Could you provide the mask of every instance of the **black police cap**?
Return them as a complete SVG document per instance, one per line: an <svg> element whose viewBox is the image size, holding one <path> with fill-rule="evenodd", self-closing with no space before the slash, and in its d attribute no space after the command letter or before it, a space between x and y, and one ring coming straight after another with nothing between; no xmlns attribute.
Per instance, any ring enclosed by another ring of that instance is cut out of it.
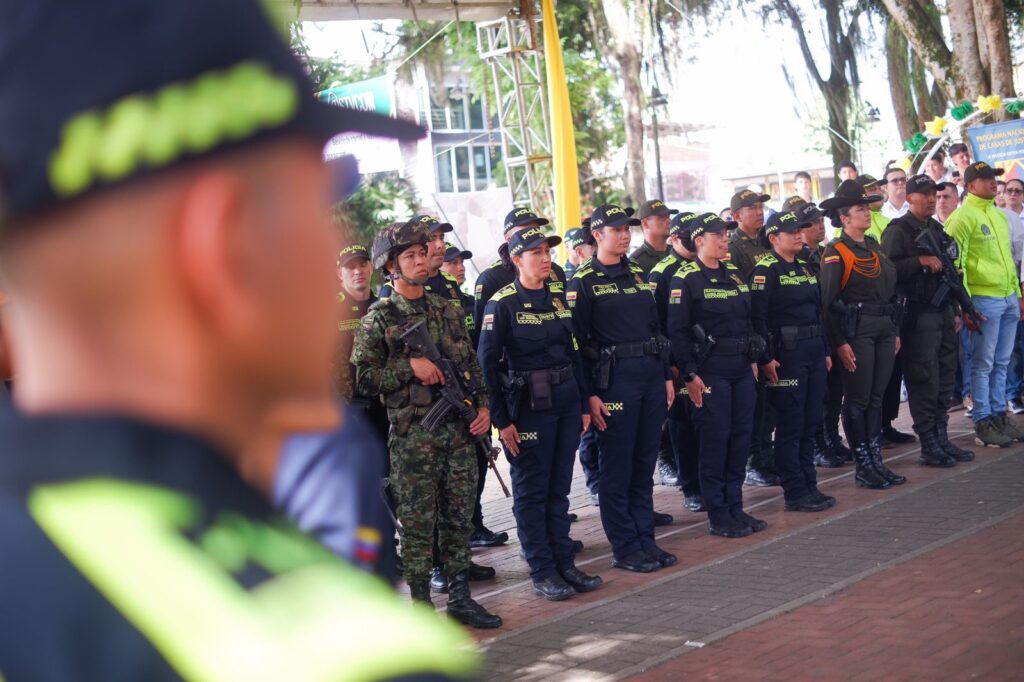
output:
<svg viewBox="0 0 1024 682"><path fill-rule="evenodd" d="M1005 171L1003 168L995 168L983 161L979 161L969 165L964 172L964 183L969 183L977 179L991 179L1003 175Z"/></svg>
<svg viewBox="0 0 1024 682"><path fill-rule="evenodd" d="M640 225L640 220L632 217L634 213L634 209L630 207L622 207L612 204L606 204L595 209L591 216L590 225L590 230L594 231L608 226L615 227L626 225L635 226Z"/></svg>
<svg viewBox="0 0 1024 682"><path fill-rule="evenodd" d="M562 242L562 238L555 235L547 235L541 227L534 227L517 233L510 238L508 251L510 256L518 255L526 251L542 246L546 244L548 248L553 248Z"/></svg>
<svg viewBox="0 0 1024 682"><path fill-rule="evenodd" d="M446 243L446 250L444 256L444 262L451 262L458 258L462 258L463 260L470 259L474 256L471 251L460 249L460 248L450 243Z"/></svg>
<svg viewBox="0 0 1024 682"><path fill-rule="evenodd" d="M797 218L800 228L805 228L811 226L813 222L824 217L824 212L819 209L814 203L808 203L806 202L793 208L792 211Z"/></svg>
<svg viewBox="0 0 1024 682"><path fill-rule="evenodd" d="M698 216L691 222L690 238L695 242L696 238L705 234L714 233L720 233L737 228L737 221L724 221L718 214L708 212Z"/></svg>
<svg viewBox="0 0 1024 682"><path fill-rule="evenodd" d="M12 222L105 188L220 151L274 135L299 134L322 141L346 131L404 139L422 138L424 131L416 124L323 103L313 97L314 87L287 44L285 24L270 17L259 0L176 0L172 2L140 2L136 0L92 0L88 2L37 0L30 2L5 2L0 23L0 195ZM55 92L53 80L42 75L60 73L60 85Z"/></svg>
<svg viewBox="0 0 1024 682"><path fill-rule="evenodd" d="M506 233L515 228L528 224L535 223L540 226L548 225L550 221L537 215L530 208L524 207L514 209L507 214L504 223L503 233Z"/></svg>
<svg viewBox="0 0 1024 682"><path fill-rule="evenodd" d="M938 187L936 183L928 176L923 174L919 174L910 177L907 181L906 190L906 194L923 193L931 191L936 191Z"/></svg>
<svg viewBox="0 0 1024 682"><path fill-rule="evenodd" d="M669 236L688 234L692 229L692 223L694 219L698 217L697 213L689 212L682 212L676 215L671 219L669 231Z"/></svg>

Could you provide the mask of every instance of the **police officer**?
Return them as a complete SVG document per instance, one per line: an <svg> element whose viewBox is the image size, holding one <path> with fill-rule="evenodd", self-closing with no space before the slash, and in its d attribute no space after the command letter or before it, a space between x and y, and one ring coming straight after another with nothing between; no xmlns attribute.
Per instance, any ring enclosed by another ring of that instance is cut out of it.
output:
<svg viewBox="0 0 1024 682"><path fill-rule="evenodd" d="M699 449L696 430L693 423L689 400L680 399L678 393L669 412L666 424L674 459L673 468L684 497L684 508L694 512L704 511L698 475L698 457ZM669 235L670 253L651 270L648 279L656 300L661 333L668 338L667 311L671 279L682 265L693 262L696 256L690 234L696 214L688 212L672 216ZM681 385L676 375L673 383ZM664 462L659 462L660 470Z"/></svg>
<svg viewBox="0 0 1024 682"><path fill-rule="evenodd" d="M488 612L471 598L469 584L470 555L469 543L477 481L474 438L490 432L488 399L482 376L466 332L461 308L425 291L428 269L427 245L430 237L421 221L391 224L375 238L372 251L374 267L380 268L393 287L390 297L382 298L370 308L357 332L351 361L357 368L357 389L365 394L381 395L390 419L391 484L397 504L405 579L415 600L430 603L431 550L435 527L439 530L439 550L449 582L448 613L463 623L478 628L499 628L502 619ZM440 398L435 389L445 379L439 368L427 358L415 356L401 336L417 322L423 322L440 354L457 365L459 373L469 377L467 389L477 413L468 426L453 409L448 420L428 432L419 421Z"/></svg>
<svg viewBox="0 0 1024 682"><path fill-rule="evenodd" d="M602 524L613 549L615 567L638 572L650 572L676 563L676 557L658 548L654 540L653 497L653 473L662 423L674 396L668 360L667 339L661 338L655 302L639 267L626 258L630 237L630 226L639 224L632 210L609 204L597 208L591 216L591 229L597 245L596 255L572 277L567 294L587 367L593 375L592 385L595 395L590 398L590 413L598 433L600 469L599 495Z"/></svg>
<svg viewBox="0 0 1024 682"><path fill-rule="evenodd" d="M514 208L506 215L504 223L504 243L498 247L498 259L481 272L474 287L475 303L474 317L478 329L480 326L484 308L489 300L499 290L515 281L515 269L508 252L510 238L517 232L534 227L541 227L549 224L548 220L535 214L530 208ZM558 282L553 289L557 293L565 293L566 274L559 265L553 263L550 278Z"/></svg>
<svg viewBox="0 0 1024 682"><path fill-rule="evenodd" d="M869 205L878 201L878 195L866 195L862 186L851 179L840 184L834 196L822 202L821 207L830 216L833 226L842 227L842 234L826 247L820 274L823 314L830 344L843 367L844 428L855 457L857 485L879 489L902 483L907 479L890 471L881 460L880 450L882 397L891 374L898 342L896 322L901 314L896 298L896 270L874 239L866 234L871 225Z"/></svg>
<svg viewBox="0 0 1024 682"><path fill-rule="evenodd" d="M698 255L694 262L681 267L672 278L668 308L668 323L674 360L694 408L693 416L699 435L699 478L711 534L729 538L744 537L767 528L767 523L744 512L742 498L745 465L750 446L755 399L756 359L762 355L764 343L753 331L750 314L750 292L737 267L727 260L728 248L725 233L736 224L723 221L714 213L704 213L694 223L690 234Z"/></svg>
<svg viewBox="0 0 1024 682"><path fill-rule="evenodd" d="M577 227L569 229L565 233L565 242L568 251L567 260L564 267L564 271L567 278L571 278L577 268L586 261L593 255L594 247L593 243L585 241L583 227ZM589 218L584 222L589 223Z"/></svg>
<svg viewBox="0 0 1024 682"><path fill-rule="evenodd" d="M818 491L814 460L814 436L820 432L821 406L826 390L826 374L830 361L823 328L820 322L820 295L816 277L799 255L804 245L801 234L803 224L794 212L781 212L773 215L766 223L761 241L773 250L758 262L751 275L752 320L755 331L769 342L759 361L761 372L767 378L766 393L777 417L775 440L775 462L781 479L787 511L817 512L833 506L835 499ZM822 214L803 212L806 223Z"/></svg>
<svg viewBox="0 0 1024 682"><path fill-rule="evenodd" d="M251 470L242 458L250 439L284 395L321 400L333 387L328 368L339 333L332 323L334 232L327 219L332 182L321 156L325 140L343 131L415 139L423 133L411 124L318 103L308 78L259 2L246 1L153 3L106 0L90 3L3 4L0 38L0 165L4 169L0 256L11 314L3 320L19 380L18 413L1 419L0 560L0 674L8 680L324 679L342 674L380 679L473 676L475 661L458 630L398 600L382 582L331 556L277 514L267 500L272 458ZM32 65L59 62L68 79L59 99L40 109L48 88ZM203 25L187 42L170 26Z"/></svg>
<svg viewBox="0 0 1024 682"><path fill-rule="evenodd" d="M473 258L472 252L460 248L450 243L446 243L443 263L440 267L441 271L451 276L459 288L461 304L465 313L467 329L470 333L470 337L475 347L479 337L479 331L476 327L473 315L475 307L475 300L473 296L467 293L462 289L466 280L466 267L465 262Z"/></svg>
<svg viewBox="0 0 1024 682"><path fill-rule="evenodd" d="M640 266L645 278L650 273L651 269L670 253L668 241L671 217L679 212L677 209L669 209L662 200L649 200L642 204L637 214L644 236L644 242L629 255L630 259Z"/></svg>
<svg viewBox="0 0 1024 682"><path fill-rule="evenodd" d="M822 425L815 437L815 448L814 461L816 467L833 468L841 467L853 461L852 453L843 443L839 435L839 423L842 406L842 365L832 356L827 374L827 388L823 411ZM791 208L801 225L801 234L804 245L798 257L807 264L808 271L816 277L820 274L822 256L825 246L822 242L825 235L824 215L815 204L805 202L798 197L792 197L800 200Z"/></svg>
<svg viewBox="0 0 1024 682"><path fill-rule="evenodd" d="M908 309L900 335L909 403L914 429L921 441L920 465L951 468L958 461L972 461L975 453L959 448L949 441L947 433L947 409L954 385L957 368L958 343L953 294L947 290L943 298L937 300L936 295L942 283L942 263L936 255L923 250L917 241L923 231L930 230L936 244L945 252L958 253L956 243L944 233L942 225L935 220L936 186L931 178L924 174L912 176L907 183L908 212L892 221L882 237L882 250L894 264L897 272L897 287L908 299Z"/></svg>
<svg viewBox="0 0 1024 682"><path fill-rule="evenodd" d="M551 249L562 241L558 236L546 236L540 226L515 233L509 244L509 253L518 273L516 282L501 289L486 306L478 354L489 390L491 411L510 461L514 498L513 509L520 539L536 593L551 601L560 601L577 593L595 590L603 583L599 577L589 576L575 567L573 543L569 536L568 496L571 484L575 451L581 433L589 427L589 390L573 331L572 316L561 294L550 291Z"/></svg>
<svg viewBox="0 0 1024 682"><path fill-rule="evenodd" d="M447 248L444 235L453 231L453 226L449 223L442 223L432 216L424 215L416 215L410 221L423 227L429 239L427 247L428 269L428 276L424 286L427 292L440 296L447 301L452 301L461 307L463 302L463 294L455 277L442 269ZM389 296L392 290L391 282L385 282L378 293L381 298ZM466 325L467 332L472 335L475 331L475 325L471 316L467 316Z"/></svg>
<svg viewBox="0 0 1024 682"><path fill-rule="evenodd" d="M741 278L746 282L758 260L768 252L760 240L759 235L764 223L764 202L769 200L771 196L746 189L735 193L730 202L732 218L737 224L729 243L729 262L739 270ZM757 400L754 415L754 429L750 444L750 453L747 465L746 483L755 486L770 486L779 485L779 478L774 468L772 442L773 416L766 400L763 381L756 381Z"/></svg>

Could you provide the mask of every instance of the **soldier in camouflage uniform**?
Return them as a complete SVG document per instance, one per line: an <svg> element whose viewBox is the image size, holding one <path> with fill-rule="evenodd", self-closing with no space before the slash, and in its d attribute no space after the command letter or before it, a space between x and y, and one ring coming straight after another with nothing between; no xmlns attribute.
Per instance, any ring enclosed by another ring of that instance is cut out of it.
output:
<svg viewBox="0 0 1024 682"><path fill-rule="evenodd" d="M387 410L391 428L389 439L391 483L397 503L405 578L414 600L430 603L431 548L435 524L439 531L440 552L449 580L448 614L469 626L484 628L500 627L502 619L488 612L470 597L469 583L471 519L478 479L472 436L488 433L490 426L487 391L467 334L461 309L423 289L428 276L426 246L430 235L413 221L389 225L374 241L372 252L374 266L383 270L394 291L371 306L356 334L351 361L356 368L357 391L366 395L379 395ZM434 388L444 380L441 370L427 358L415 357L400 336L413 324L423 320L440 353L473 379L469 388L478 416L468 427L455 413L430 433L420 426L419 421L440 398Z"/></svg>

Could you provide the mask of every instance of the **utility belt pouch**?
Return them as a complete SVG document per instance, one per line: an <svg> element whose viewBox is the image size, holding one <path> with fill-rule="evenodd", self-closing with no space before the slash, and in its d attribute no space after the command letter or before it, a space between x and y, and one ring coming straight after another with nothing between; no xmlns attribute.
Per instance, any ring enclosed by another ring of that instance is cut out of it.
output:
<svg viewBox="0 0 1024 682"><path fill-rule="evenodd" d="M756 362L761 358L767 348L766 340L758 334L754 333L749 338L747 352L747 359L751 362Z"/></svg>
<svg viewBox="0 0 1024 682"><path fill-rule="evenodd" d="M799 327L795 326L783 326L779 328L778 335L784 350L792 352L796 350L799 337Z"/></svg>
<svg viewBox="0 0 1024 682"><path fill-rule="evenodd" d="M528 376L528 381L530 405L530 409L534 411L543 411L550 410L553 406L551 375L547 370L531 372Z"/></svg>

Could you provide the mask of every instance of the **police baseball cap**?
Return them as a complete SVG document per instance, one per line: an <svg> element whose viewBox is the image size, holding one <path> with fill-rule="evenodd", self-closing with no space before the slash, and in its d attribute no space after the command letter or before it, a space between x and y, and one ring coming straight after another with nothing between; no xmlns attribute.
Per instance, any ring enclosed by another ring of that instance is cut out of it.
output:
<svg viewBox="0 0 1024 682"><path fill-rule="evenodd" d="M810 227L816 220L823 218L825 214L813 203L804 202L792 209L792 213L796 216L800 228Z"/></svg>
<svg viewBox="0 0 1024 682"><path fill-rule="evenodd" d="M786 232L789 233L798 233L801 228L800 221L794 212L788 211L784 212L778 212L769 217L762 230L765 240L772 235Z"/></svg>
<svg viewBox="0 0 1024 682"><path fill-rule="evenodd" d="M910 177L907 181L906 190L906 194L921 193L938 190L938 185L928 176L923 174L919 174Z"/></svg>
<svg viewBox="0 0 1024 682"><path fill-rule="evenodd" d="M413 217L410 221L417 224L426 230L427 234L439 231L443 233L448 233L453 231L453 226L449 223L442 223L432 216L420 214Z"/></svg>
<svg viewBox="0 0 1024 682"><path fill-rule="evenodd" d="M770 195L755 192L748 189L744 189L734 194L730 202L730 210L734 212L741 208L751 206L758 203L763 203L771 199Z"/></svg>
<svg viewBox="0 0 1024 682"><path fill-rule="evenodd" d="M809 203L801 197L796 195L786 198L781 207L781 211L791 211L798 206Z"/></svg>
<svg viewBox="0 0 1024 682"><path fill-rule="evenodd" d="M969 165L964 172L964 182L969 183L977 179L991 179L1003 175L1005 171L1001 168L995 168L982 161L978 161Z"/></svg>
<svg viewBox="0 0 1024 682"><path fill-rule="evenodd" d="M642 204L637 214L638 219L642 220L648 217L655 216L667 216L676 214L680 211L676 209L670 209L662 200L650 200Z"/></svg>
<svg viewBox="0 0 1024 682"><path fill-rule="evenodd" d="M510 256L518 255L526 251L545 245L546 244L549 249L558 245L562 242L562 238L555 235L547 235L541 227L533 227L517 233L510 238L508 251Z"/></svg>
<svg viewBox="0 0 1024 682"><path fill-rule="evenodd" d="M505 218L503 232L507 233L513 228L532 223L536 223L539 226L549 225L549 220L538 216L529 208L523 207L514 209L507 214Z"/></svg>
<svg viewBox="0 0 1024 682"><path fill-rule="evenodd" d="M674 216L670 223L669 236L681 235L689 233L692 229L692 223L698 214L691 212L681 212Z"/></svg>
<svg viewBox="0 0 1024 682"><path fill-rule="evenodd" d="M723 221L719 215L710 212L701 214L691 221L690 239L693 240L702 235L712 233L722 233L728 230L735 229L738 224L734 221Z"/></svg>
<svg viewBox="0 0 1024 682"><path fill-rule="evenodd" d="M88 2L37 0L26 3L5 3L0 30L0 201L11 223L124 182L274 136L297 134L322 142L344 131L409 140L421 138L425 131L414 123L323 103L313 96L314 86L287 44L287 26L268 14L269 3L252 0L177 0L173 2L139 2L135 0L95 0ZM57 91L47 73L60 73Z"/></svg>
<svg viewBox="0 0 1024 682"><path fill-rule="evenodd" d="M444 262L451 262L458 258L462 258L464 260L473 258L472 252L460 249L455 245L446 242L446 250L444 256Z"/></svg>
<svg viewBox="0 0 1024 682"><path fill-rule="evenodd" d="M360 259L370 260L370 255L366 247L361 244L352 244L345 247L339 252L337 260L338 266L343 266L355 260Z"/></svg>
<svg viewBox="0 0 1024 682"><path fill-rule="evenodd" d="M606 204L595 209L591 216L590 228L592 231L604 228L609 226L616 227L626 225L635 226L640 225L640 220L632 217L634 214L634 209L630 207L622 207L612 204Z"/></svg>
<svg viewBox="0 0 1024 682"><path fill-rule="evenodd" d="M565 242L569 247L573 249L584 244L583 228L579 227L569 229L565 233Z"/></svg>

